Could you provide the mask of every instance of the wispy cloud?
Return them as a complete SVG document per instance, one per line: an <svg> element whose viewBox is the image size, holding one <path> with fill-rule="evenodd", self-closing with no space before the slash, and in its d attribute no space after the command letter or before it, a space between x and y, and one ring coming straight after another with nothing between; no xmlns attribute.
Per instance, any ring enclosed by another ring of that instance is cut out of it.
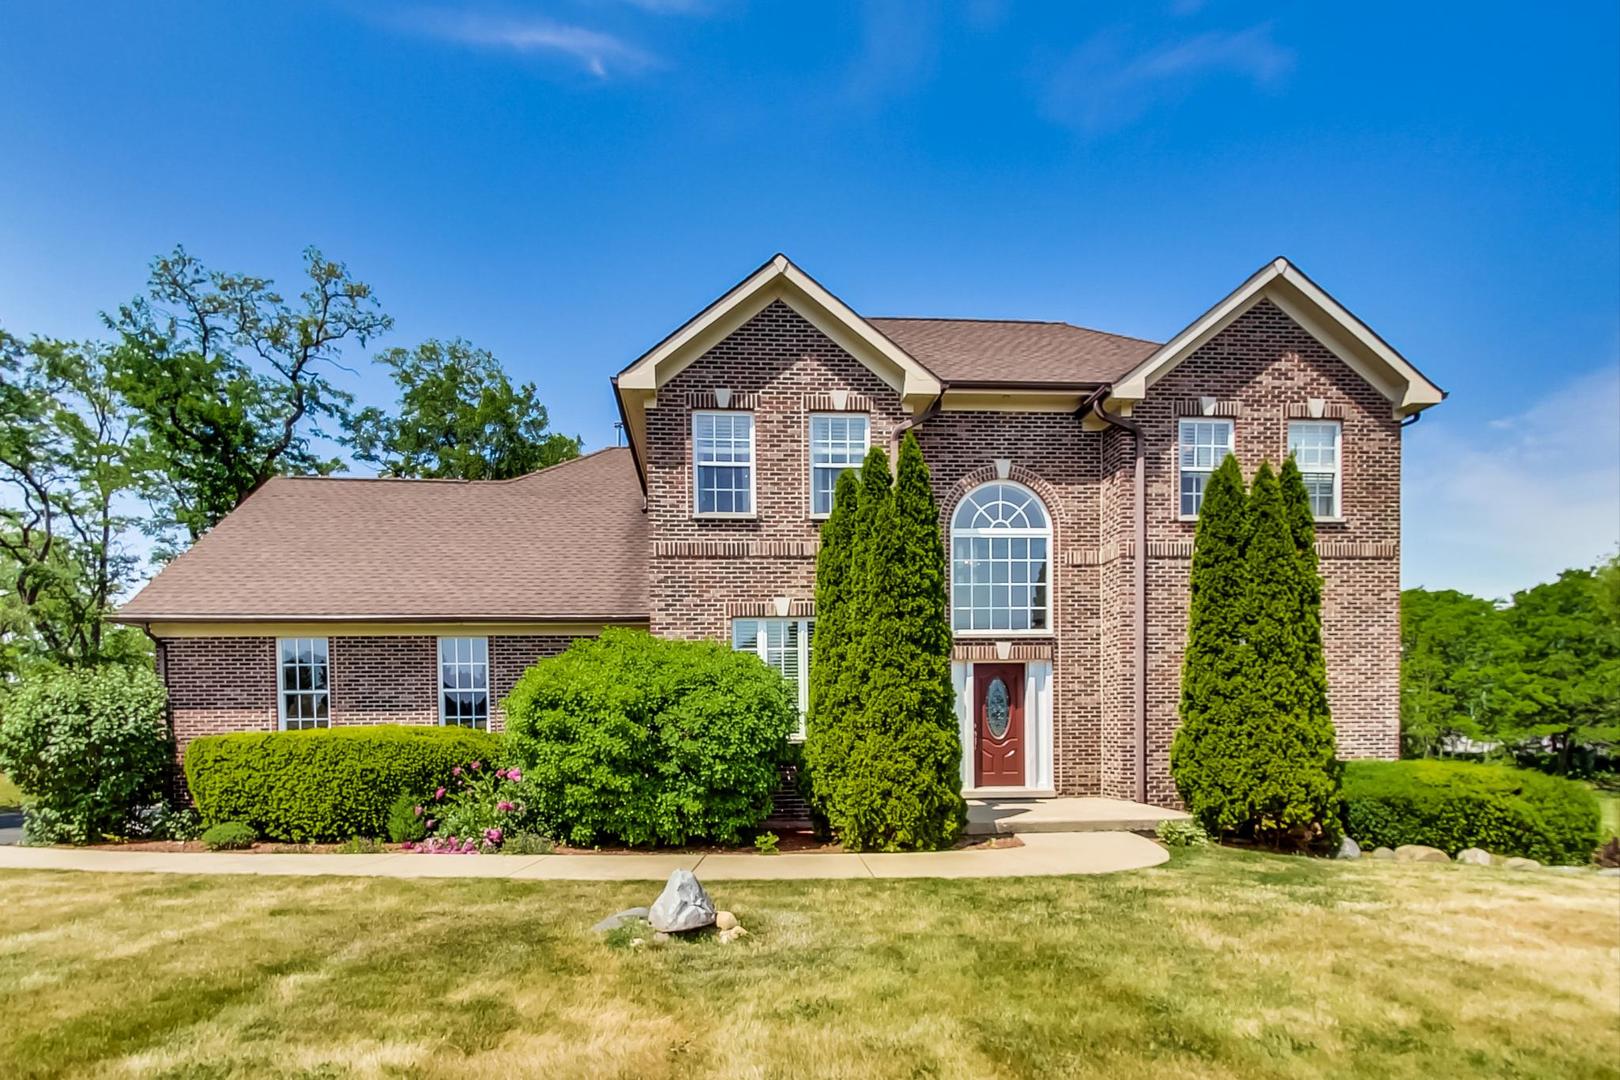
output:
<svg viewBox="0 0 1620 1080"><path fill-rule="evenodd" d="M503 16L456 9L438 8L409 10L394 20L402 29L467 46L523 54L547 54L572 60L598 78L644 70L657 65L657 59L646 51L610 33L534 15Z"/></svg>
<svg viewBox="0 0 1620 1080"><path fill-rule="evenodd" d="M1094 133L1125 126L1165 100L1187 94L1207 78L1224 75L1238 78L1259 89L1277 85L1293 70L1294 52L1274 40L1269 22L1238 31L1210 31L1140 48L1119 30L1097 33L1067 56L1047 85L1045 108L1052 117Z"/></svg>
<svg viewBox="0 0 1620 1080"><path fill-rule="evenodd" d="M1457 589L1492 598L1504 598L1516 590L1551 579L1564 569L1591 565L1620 542L1620 365L1580 376L1534 402L1523 412L1466 432L1443 425L1443 409L1406 435L1403 584Z"/></svg>

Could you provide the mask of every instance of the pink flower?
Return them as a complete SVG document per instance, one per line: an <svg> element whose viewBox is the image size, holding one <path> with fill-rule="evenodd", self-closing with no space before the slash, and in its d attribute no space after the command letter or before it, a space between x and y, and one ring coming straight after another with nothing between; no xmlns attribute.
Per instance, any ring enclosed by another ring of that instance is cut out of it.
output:
<svg viewBox="0 0 1620 1080"><path fill-rule="evenodd" d="M425 823L425 827L430 830L434 828L436 824L435 820L430 818Z"/></svg>
<svg viewBox="0 0 1620 1080"><path fill-rule="evenodd" d="M434 800L442 800L447 790L443 786L437 788L434 794Z"/></svg>
<svg viewBox="0 0 1620 1080"><path fill-rule="evenodd" d="M457 766L452 768L452 774L454 777L458 777L462 775L462 770L460 766Z"/></svg>
<svg viewBox="0 0 1620 1080"><path fill-rule="evenodd" d="M509 813L515 809L515 804L509 801L504 800L497 803L497 811Z"/></svg>
<svg viewBox="0 0 1620 1080"><path fill-rule="evenodd" d="M507 771L507 778L513 782L520 782L522 778L520 771L514 767Z"/></svg>
<svg viewBox="0 0 1620 1080"><path fill-rule="evenodd" d="M414 816L421 817L425 811L421 805L415 805L413 808Z"/></svg>
<svg viewBox="0 0 1620 1080"><path fill-rule="evenodd" d="M491 828L484 831L484 837L489 843L498 845L502 841L503 834L501 828Z"/></svg>
<svg viewBox="0 0 1620 1080"><path fill-rule="evenodd" d="M472 762L470 766L472 770L476 771L481 768L481 763L476 760Z"/></svg>

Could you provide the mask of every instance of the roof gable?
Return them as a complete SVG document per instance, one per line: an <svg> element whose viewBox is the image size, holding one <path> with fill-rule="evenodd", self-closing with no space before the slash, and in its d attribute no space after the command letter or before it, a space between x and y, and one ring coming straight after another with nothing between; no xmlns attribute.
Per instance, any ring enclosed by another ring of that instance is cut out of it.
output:
<svg viewBox="0 0 1620 1080"><path fill-rule="evenodd" d="M1305 274L1282 257L1267 264L1236 289L1114 383L1109 400L1114 403L1133 403L1143 399L1153 385L1260 301L1268 299L1391 401L1396 416L1412 414L1444 400L1445 392Z"/></svg>

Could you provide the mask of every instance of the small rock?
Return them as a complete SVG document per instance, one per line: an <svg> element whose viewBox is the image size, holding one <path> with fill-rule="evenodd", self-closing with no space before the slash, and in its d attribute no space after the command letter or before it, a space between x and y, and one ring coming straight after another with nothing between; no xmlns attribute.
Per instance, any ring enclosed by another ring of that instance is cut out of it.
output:
<svg viewBox="0 0 1620 1080"><path fill-rule="evenodd" d="M1352 860L1359 859L1362 853L1359 844L1353 839L1347 836L1342 839L1337 853L1335 857L1339 859Z"/></svg>
<svg viewBox="0 0 1620 1080"><path fill-rule="evenodd" d="M1620 867L1609 867L1597 870L1597 876L1602 877L1620 877Z"/></svg>
<svg viewBox="0 0 1620 1080"><path fill-rule="evenodd" d="M591 928L594 933L607 933L621 928L627 921L647 918L650 910L645 907L637 907L618 912L600 921Z"/></svg>
<svg viewBox="0 0 1620 1080"><path fill-rule="evenodd" d="M660 945L665 944L671 940L671 935L664 932L655 932L652 937L652 943Z"/></svg>
<svg viewBox="0 0 1620 1080"><path fill-rule="evenodd" d="M747 935L747 930L739 925L720 931L717 935L717 940L722 944L728 944Z"/></svg>
<svg viewBox="0 0 1620 1080"><path fill-rule="evenodd" d="M683 868L672 873L664 889L649 910L648 919L654 930L666 932L682 932L699 929L715 923L716 910L712 900L692 872Z"/></svg>
<svg viewBox="0 0 1620 1080"><path fill-rule="evenodd" d="M1492 859L1491 854L1477 847L1470 847L1459 851L1455 858L1456 862L1470 865L1487 866L1491 865Z"/></svg>
<svg viewBox="0 0 1620 1080"><path fill-rule="evenodd" d="M724 931L729 930L739 925L733 912L722 910L716 913L715 920L715 925L719 931Z"/></svg>
<svg viewBox="0 0 1620 1080"><path fill-rule="evenodd" d="M637 937L632 939L629 943L629 946L633 949L639 949L645 946L646 942L641 938Z"/></svg>
<svg viewBox="0 0 1620 1080"><path fill-rule="evenodd" d="M1423 845L1401 845L1395 849L1395 857L1397 861L1410 862L1439 863L1448 863L1452 860L1445 852L1437 848Z"/></svg>
<svg viewBox="0 0 1620 1080"><path fill-rule="evenodd" d="M1371 854L1372 859L1387 860L1392 860L1397 857L1393 849L1384 846L1380 846L1375 848Z"/></svg>
<svg viewBox="0 0 1620 1080"><path fill-rule="evenodd" d="M1530 870L1539 869L1541 865L1537 860L1523 857L1509 857L1503 864L1504 868L1511 870Z"/></svg>

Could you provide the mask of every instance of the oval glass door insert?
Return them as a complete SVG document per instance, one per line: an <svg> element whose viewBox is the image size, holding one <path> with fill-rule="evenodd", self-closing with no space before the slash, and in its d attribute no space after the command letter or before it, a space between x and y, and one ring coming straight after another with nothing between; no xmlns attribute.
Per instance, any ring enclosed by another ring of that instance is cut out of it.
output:
<svg viewBox="0 0 1620 1080"><path fill-rule="evenodd" d="M1010 725L1010 700L1007 688L1001 677L995 677L986 690L985 701L986 725L989 735L994 739L999 740L1005 738Z"/></svg>

